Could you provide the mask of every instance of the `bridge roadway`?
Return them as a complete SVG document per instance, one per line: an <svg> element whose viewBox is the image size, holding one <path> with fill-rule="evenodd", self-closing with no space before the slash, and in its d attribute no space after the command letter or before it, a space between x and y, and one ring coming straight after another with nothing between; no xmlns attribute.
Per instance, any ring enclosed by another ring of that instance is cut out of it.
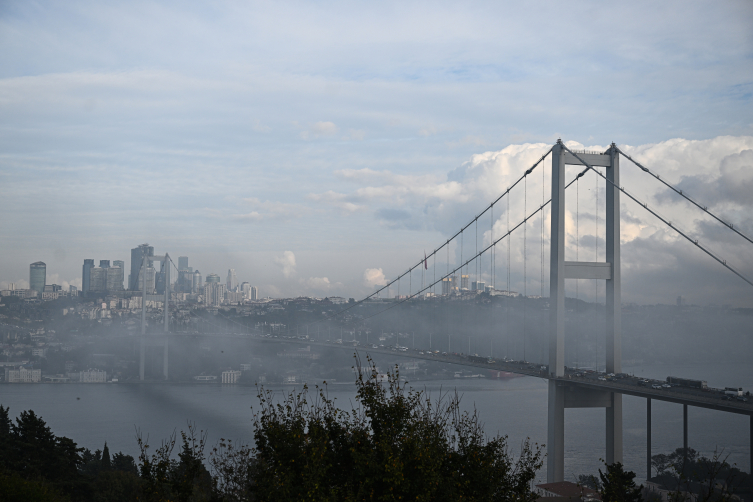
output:
<svg viewBox="0 0 753 502"><path fill-rule="evenodd" d="M469 359L467 355L455 353L433 352L420 349L385 347L372 344L364 345L357 341L318 341L295 336L218 333L179 333L167 334L170 338L226 338L252 340L265 343L288 343L349 350L357 350L371 354L380 354L445 363L488 370L501 371L561 382L563 386L579 388L588 391L606 391L686 405L745 415L753 417L753 398L748 397L746 401L722 399L724 395L722 389L712 389L704 390L681 386L657 389L650 387L654 385L664 385L666 381L650 380L622 374L622 377L610 377L602 373L566 368L565 377L554 378L549 375L547 367L529 362L496 360L492 362ZM146 335L146 338L162 339L166 334Z"/></svg>

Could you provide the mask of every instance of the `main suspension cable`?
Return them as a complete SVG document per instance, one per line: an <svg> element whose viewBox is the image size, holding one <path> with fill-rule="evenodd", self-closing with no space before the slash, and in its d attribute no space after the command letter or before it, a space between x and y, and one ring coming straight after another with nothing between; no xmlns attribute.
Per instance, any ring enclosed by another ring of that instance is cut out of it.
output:
<svg viewBox="0 0 753 502"><path fill-rule="evenodd" d="M621 150L615 146L617 152L618 152L629 160L643 171L647 173L679 195L731 230L733 231L750 243L753 244L753 240L734 227L734 225L723 220L710 211L709 211L707 206L704 206L698 203L683 192L683 191L676 188L642 165Z"/></svg>

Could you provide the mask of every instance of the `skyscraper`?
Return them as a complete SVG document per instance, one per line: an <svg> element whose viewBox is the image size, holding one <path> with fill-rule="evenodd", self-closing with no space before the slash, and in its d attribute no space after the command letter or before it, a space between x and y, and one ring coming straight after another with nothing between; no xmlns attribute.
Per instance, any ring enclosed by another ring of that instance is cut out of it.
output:
<svg viewBox="0 0 753 502"><path fill-rule="evenodd" d="M85 259L84 261L82 273L82 293L84 296L90 291L91 277L91 269L94 268L94 259Z"/></svg>
<svg viewBox="0 0 753 502"><path fill-rule="evenodd" d="M120 260L113 260L113 267L119 267L120 269L119 273L119 277L116 281L116 285L115 290L120 291L124 290L124 285L125 265L124 261Z"/></svg>
<svg viewBox="0 0 753 502"><path fill-rule="evenodd" d="M110 260L100 260L100 265L98 265L102 268L110 268Z"/></svg>
<svg viewBox="0 0 753 502"><path fill-rule="evenodd" d="M206 276L205 283L209 284L210 283L220 283L220 276L216 274L212 273Z"/></svg>
<svg viewBox="0 0 753 502"><path fill-rule="evenodd" d="M240 292L244 293L243 294L244 298L248 299L249 297L251 285L247 282L243 282L240 286Z"/></svg>
<svg viewBox="0 0 753 502"><path fill-rule="evenodd" d="M121 266L113 266L115 267L102 268L105 272L106 280L106 290L109 292L121 291L123 287L123 272Z"/></svg>
<svg viewBox="0 0 753 502"><path fill-rule="evenodd" d="M228 272L226 286L228 291L236 291L238 286L238 280L234 269L229 269Z"/></svg>
<svg viewBox="0 0 753 502"><path fill-rule="evenodd" d="M194 293L198 293L203 287L202 277L201 272L197 270L193 272L192 291Z"/></svg>
<svg viewBox="0 0 753 502"><path fill-rule="evenodd" d="M253 287L253 285L250 289L250 300L258 300L258 291L257 287Z"/></svg>
<svg viewBox="0 0 753 502"><path fill-rule="evenodd" d="M42 293L46 284L46 263L39 261L30 265L30 289L39 292L37 293Z"/></svg>
<svg viewBox="0 0 753 502"><path fill-rule="evenodd" d="M179 271L184 270L188 270L188 257L184 256L180 256L178 259L178 267Z"/></svg>
<svg viewBox="0 0 753 502"><path fill-rule="evenodd" d="M90 271L90 291L102 292L106 290L106 269L101 267L93 267Z"/></svg>
<svg viewBox="0 0 753 502"><path fill-rule="evenodd" d="M147 244L143 244L131 250L131 268L129 290L139 291L139 280L144 255L149 256L154 256L154 247ZM151 259L146 262L148 267L152 266ZM149 284L149 279L146 283Z"/></svg>

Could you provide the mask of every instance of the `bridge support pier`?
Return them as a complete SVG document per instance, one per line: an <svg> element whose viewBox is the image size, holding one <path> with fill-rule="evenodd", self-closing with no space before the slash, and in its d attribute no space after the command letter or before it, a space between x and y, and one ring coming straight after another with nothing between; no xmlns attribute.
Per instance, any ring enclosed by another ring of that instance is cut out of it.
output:
<svg viewBox="0 0 753 502"><path fill-rule="evenodd" d="M651 424L651 399L647 397L647 443L646 466L647 471L646 478L647 480L651 478L652 471L651 464L652 443L651 432L652 427Z"/></svg>
<svg viewBox="0 0 753 502"><path fill-rule="evenodd" d="M611 406L606 408L606 462L608 465L617 462L622 462L623 456L623 439L622 432L623 428L622 417L622 394L616 393L610 393L611 401Z"/></svg>
<svg viewBox="0 0 753 502"><path fill-rule="evenodd" d="M548 424L547 447L547 482L554 482L564 480L564 421L565 399L565 389L559 385L557 381L553 380L549 380L548 405Z"/></svg>
<svg viewBox="0 0 753 502"><path fill-rule="evenodd" d="M687 404L683 404L683 439L684 457L684 461L687 462L688 452L688 408Z"/></svg>

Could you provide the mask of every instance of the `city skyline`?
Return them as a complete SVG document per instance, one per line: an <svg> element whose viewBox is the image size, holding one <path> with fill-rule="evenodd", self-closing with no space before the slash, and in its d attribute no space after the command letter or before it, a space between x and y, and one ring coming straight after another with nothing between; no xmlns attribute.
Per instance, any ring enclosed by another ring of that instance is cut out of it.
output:
<svg viewBox="0 0 753 502"><path fill-rule="evenodd" d="M225 277L229 267L271 296L328 295L363 297L441 244L511 183L560 137L572 148L604 151L611 142L748 233L753 234L749 188L753 183L753 126L750 120L753 5L748 2L688 6L679 2L603 6L583 1L554 16L539 16L548 9L479 2L475 7L387 4L380 9L328 3L289 10L279 6L190 4L154 8L146 22L130 14L130 7L81 1L69 4L9 2L0 17L0 144L0 169L6 208L0 232L0 281L26 280L29 262L44 261L55 283L80 281L82 259L95 256L128 261L127 250L147 241L160 253L190 256L195 269ZM698 304L750 305L748 287L626 201L624 228L625 302L671 303L679 294ZM622 177L650 205L687 228L748 276L753 258L735 239L723 236L704 218L626 162ZM582 187L582 251L603 239L594 235L593 186ZM524 290L523 275L513 270L510 289ZM541 178L533 177L528 188L540 199ZM563 25L582 36L557 36ZM541 27L537 34L520 28L534 24Z"/></svg>

